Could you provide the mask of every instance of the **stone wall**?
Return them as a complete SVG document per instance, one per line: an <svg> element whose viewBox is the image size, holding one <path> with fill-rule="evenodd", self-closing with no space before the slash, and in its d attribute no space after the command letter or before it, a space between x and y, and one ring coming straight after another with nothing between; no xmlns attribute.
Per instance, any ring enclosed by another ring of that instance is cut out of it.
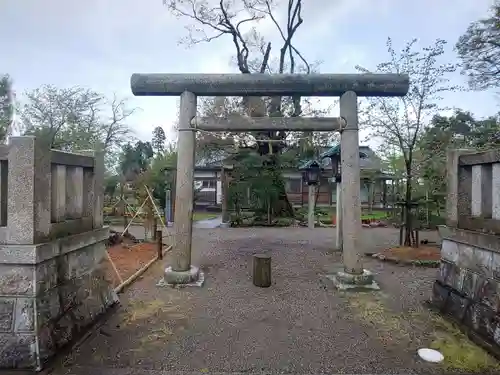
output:
<svg viewBox="0 0 500 375"><path fill-rule="evenodd" d="M447 170L448 191L447 198L447 226L438 227L442 240L440 270L432 292L432 303L444 313L451 316L466 327L479 335L496 352L500 354L500 150L492 150L484 152L476 152L472 150L453 150L448 153Z"/></svg>
<svg viewBox="0 0 500 375"><path fill-rule="evenodd" d="M6 220L0 220L0 368L26 368L40 370L44 362L78 335L102 313L117 301L117 297L105 276L103 265L108 228L103 226L102 219L103 179L103 157L98 154L69 154L44 148L34 137L13 137L9 146L0 146L0 219L6 216Z"/></svg>
<svg viewBox="0 0 500 375"><path fill-rule="evenodd" d="M438 276L433 288L432 299L433 304L443 312L452 316L457 320L480 335L484 339L490 343L500 346L500 238L471 231L446 227L440 227L440 233L443 239L441 252L442 259Z"/></svg>

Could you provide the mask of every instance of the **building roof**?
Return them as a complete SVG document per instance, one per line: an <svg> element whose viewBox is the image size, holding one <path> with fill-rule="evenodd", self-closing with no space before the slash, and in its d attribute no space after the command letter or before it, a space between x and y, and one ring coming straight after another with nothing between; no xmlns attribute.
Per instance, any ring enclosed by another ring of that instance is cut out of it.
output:
<svg viewBox="0 0 500 375"><path fill-rule="evenodd" d="M205 156L196 161L195 167L199 169L204 169L221 168L229 156L229 151L220 149L222 150L214 150L209 157ZM360 152L360 168L364 170L382 171L382 164L380 159L372 149L369 146L361 145L359 146ZM330 155L340 154L340 146L338 143L337 145L324 147L320 147L320 156L318 161L324 169L331 169L331 162ZM305 164L314 160L300 159L297 164L297 168L305 168Z"/></svg>
<svg viewBox="0 0 500 375"><path fill-rule="evenodd" d="M341 149L340 144L338 144L334 146L323 152L319 156L321 160L326 158L330 158L335 156L339 157L341 153ZM361 148L370 148L367 146L360 146L360 150L359 155L360 153L360 158L366 158L368 157L367 153L362 151Z"/></svg>

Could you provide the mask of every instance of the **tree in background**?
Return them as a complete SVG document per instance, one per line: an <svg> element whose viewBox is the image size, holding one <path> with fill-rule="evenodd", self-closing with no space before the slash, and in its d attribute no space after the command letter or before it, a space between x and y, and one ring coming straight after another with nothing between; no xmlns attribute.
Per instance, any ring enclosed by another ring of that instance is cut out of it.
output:
<svg viewBox="0 0 500 375"><path fill-rule="evenodd" d="M284 73L311 72L310 65L294 45L292 41L302 23L302 0L288 0L281 9L286 11L285 26L281 25L275 15L279 10L277 5L283 5L271 0L247 1L237 5L233 2L219 2L215 6L206 0L164 0L173 14L190 20L193 24L188 28L189 34L184 41L190 45L226 37L233 44L235 55L234 59L239 71L243 74L260 73ZM244 98L240 101L232 99L222 98L214 99L208 109L216 116L226 115L228 111L231 115L247 115L253 117L261 117L265 116L276 117L299 116L303 114L302 104L306 102L299 97L286 98L274 97L270 98ZM222 134L218 136L198 135L208 140L199 144L213 150L213 139L220 138L223 147L235 140L240 150L245 149L244 154L250 157L247 147L251 147L261 159L261 167L279 171L281 151L286 147L287 132L265 131L252 134ZM271 56L271 42L266 42L265 38L257 32L255 25L264 18L274 23L275 29L282 41L276 57ZM293 209L288 199L282 178L273 178L279 193L272 203L272 215L293 215ZM309 131L305 138L313 138ZM266 176L277 175L274 173L266 173ZM313 141L308 141L310 148Z"/></svg>
<svg viewBox="0 0 500 375"><path fill-rule="evenodd" d="M491 9L490 15L486 18L481 19L470 24L466 31L459 39L456 45L456 49L460 58L463 63L463 73L468 76L470 86L474 89L500 88L500 1L496 0Z"/></svg>
<svg viewBox="0 0 500 375"><path fill-rule="evenodd" d="M158 154L163 153L165 148L166 136L164 131L162 127L158 126L154 128L153 133L153 137L151 143L153 150Z"/></svg>
<svg viewBox="0 0 500 375"><path fill-rule="evenodd" d="M108 168L116 162L116 155L119 149L131 135L131 130L126 122L128 117L135 113L136 108L128 109L125 99L119 99L115 96L110 101L93 90L76 87L62 89L51 85L45 85L26 94L24 104L21 108L21 124L24 134L35 135L45 141L49 147L69 151L88 149L102 149L106 153Z"/></svg>
<svg viewBox="0 0 500 375"><path fill-rule="evenodd" d="M3 75L5 76L0 77L0 142L5 142L6 138L11 130L13 125L13 121L14 107L15 106L12 89L12 81L8 75Z"/></svg>
<svg viewBox="0 0 500 375"><path fill-rule="evenodd" d="M494 148L500 146L500 118L493 116L482 120L478 120L469 112L465 112L457 109L454 114L450 116L435 115L432 119L430 124L422 134L418 142L418 148L422 155L420 163L421 176L425 179L430 195L435 200L442 200L446 190L447 180L442 176L446 176L446 153L449 148L476 148L480 150ZM432 150L432 157L426 157L424 154L430 150Z"/></svg>
<svg viewBox="0 0 500 375"><path fill-rule="evenodd" d="M366 98L366 106L363 110L363 121L370 131L372 136L381 139L385 148L396 148L402 155L405 167L403 176L405 180L404 208L405 214L405 245L411 245L412 222L411 218L412 188L414 181L416 165L415 150L419 139L427 123L439 110L438 103L443 92L450 91L457 89L449 84L448 74L456 71L456 66L452 64L447 64L440 61L445 51L446 41L438 39L433 45L418 50L415 45L417 40L410 41L399 53L394 49L390 37L387 42L387 48L389 55L389 61L378 64L374 72L386 73L401 72L407 73L411 77L409 92L405 97L397 98ZM357 66L361 72L368 73L368 69ZM433 157L433 150L428 150L427 157Z"/></svg>
<svg viewBox="0 0 500 375"><path fill-rule="evenodd" d="M137 141L134 146L130 143L125 144L120 155L120 162L119 166L120 171L125 178L125 182L132 182L136 180L139 175L147 170L154 155L152 146L150 142Z"/></svg>

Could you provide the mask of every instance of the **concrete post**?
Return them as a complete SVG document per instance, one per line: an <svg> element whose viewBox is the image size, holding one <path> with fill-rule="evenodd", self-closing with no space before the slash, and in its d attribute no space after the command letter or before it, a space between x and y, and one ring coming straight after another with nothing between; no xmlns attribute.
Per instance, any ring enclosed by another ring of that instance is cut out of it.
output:
<svg viewBox="0 0 500 375"><path fill-rule="evenodd" d="M221 182L221 201L222 221L222 225L220 226L227 226L229 222L228 207L228 183L226 173L226 168L222 167L221 172L221 178L220 176Z"/></svg>
<svg viewBox="0 0 500 375"><path fill-rule="evenodd" d="M8 176L8 191L11 197L7 203L7 223L8 227L7 244L33 244L46 241L50 232L51 212L51 152L45 143L31 136L10 137Z"/></svg>
<svg viewBox="0 0 500 375"><path fill-rule="evenodd" d="M342 246L343 242L342 237L342 222L343 224L342 215L342 188L341 183L336 183L336 249L342 251Z"/></svg>
<svg viewBox="0 0 500 375"><path fill-rule="evenodd" d="M171 201L171 193L170 189L167 189L166 191L165 200L166 204L165 205L165 220L168 226L168 223L172 222L171 207L172 205L170 199Z"/></svg>
<svg viewBox="0 0 500 375"><path fill-rule="evenodd" d="M178 149L176 187L174 222L174 243L172 251L172 265L165 270L164 279L169 284L185 284L193 282L198 278L199 270L191 265L192 226L194 195L195 140L195 133L190 121L196 116L197 97L192 93L186 91L181 94L180 101L180 109L178 135Z"/></svg>
<svg viewBox="0 0 500 375"><path fill-rule="evenodd" d="M341 182L342 216L343 252L343 258L345 271L352 274L363 274L363 269L359 248L358 238L361 234L360 179L360 161L359 146L357 96L354 92L348 91L340 97L340 116L346 119L346 127L341 134Z"/></svg>
<svg viewBox="0 0 500 375"><path fill-rule="evenodd" d="M316 186L314 185L308 185L308 228L310 229L314 229L315 227L315 217L314 213L315 199L315 191Z"/></svg>

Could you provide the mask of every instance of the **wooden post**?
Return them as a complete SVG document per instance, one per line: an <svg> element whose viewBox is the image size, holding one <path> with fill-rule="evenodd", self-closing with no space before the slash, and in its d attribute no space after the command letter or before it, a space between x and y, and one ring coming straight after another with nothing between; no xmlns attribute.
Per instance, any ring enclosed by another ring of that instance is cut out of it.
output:
<svg viewBox="0 0 500 375"><path fill-rule="evenodd" d="M152 224L152 235L153 241L157 239L156 234L157 236L157 220L156 216L154 216ZM155 215L154 212L153 215Z"/></svg>
<svg viewBox="0 0 500 375"><path fill-rule="evenodd" d="M308 185L308 228L310 229L314 229L315 227L315 211L314 213L315 205L315 190L316 186L314 185Z"/></svg>
<svg viewBox="0 0 500 375"><path fill-rule="evenodd" d="M162 235L162 231L160 230L156 230L155 233L155 238L157 242L157 245L158 259L163 259L163 250Z"/></svg>
<svg viewBox="0 0 500 375"><path fill-rule="evenodd" d="M336 249L340 251L342 251L342 246L343 242L342 235L342 225L343 221L342 214L342 187L340 182L336 182L336 238Z"/></svg>
<svg viewBox="0 0 500 375"><path fill-rule="evenodd" d="M260 287L271 287L271 256L262 254L255 254L253 261L253 285Z"/></svg>

